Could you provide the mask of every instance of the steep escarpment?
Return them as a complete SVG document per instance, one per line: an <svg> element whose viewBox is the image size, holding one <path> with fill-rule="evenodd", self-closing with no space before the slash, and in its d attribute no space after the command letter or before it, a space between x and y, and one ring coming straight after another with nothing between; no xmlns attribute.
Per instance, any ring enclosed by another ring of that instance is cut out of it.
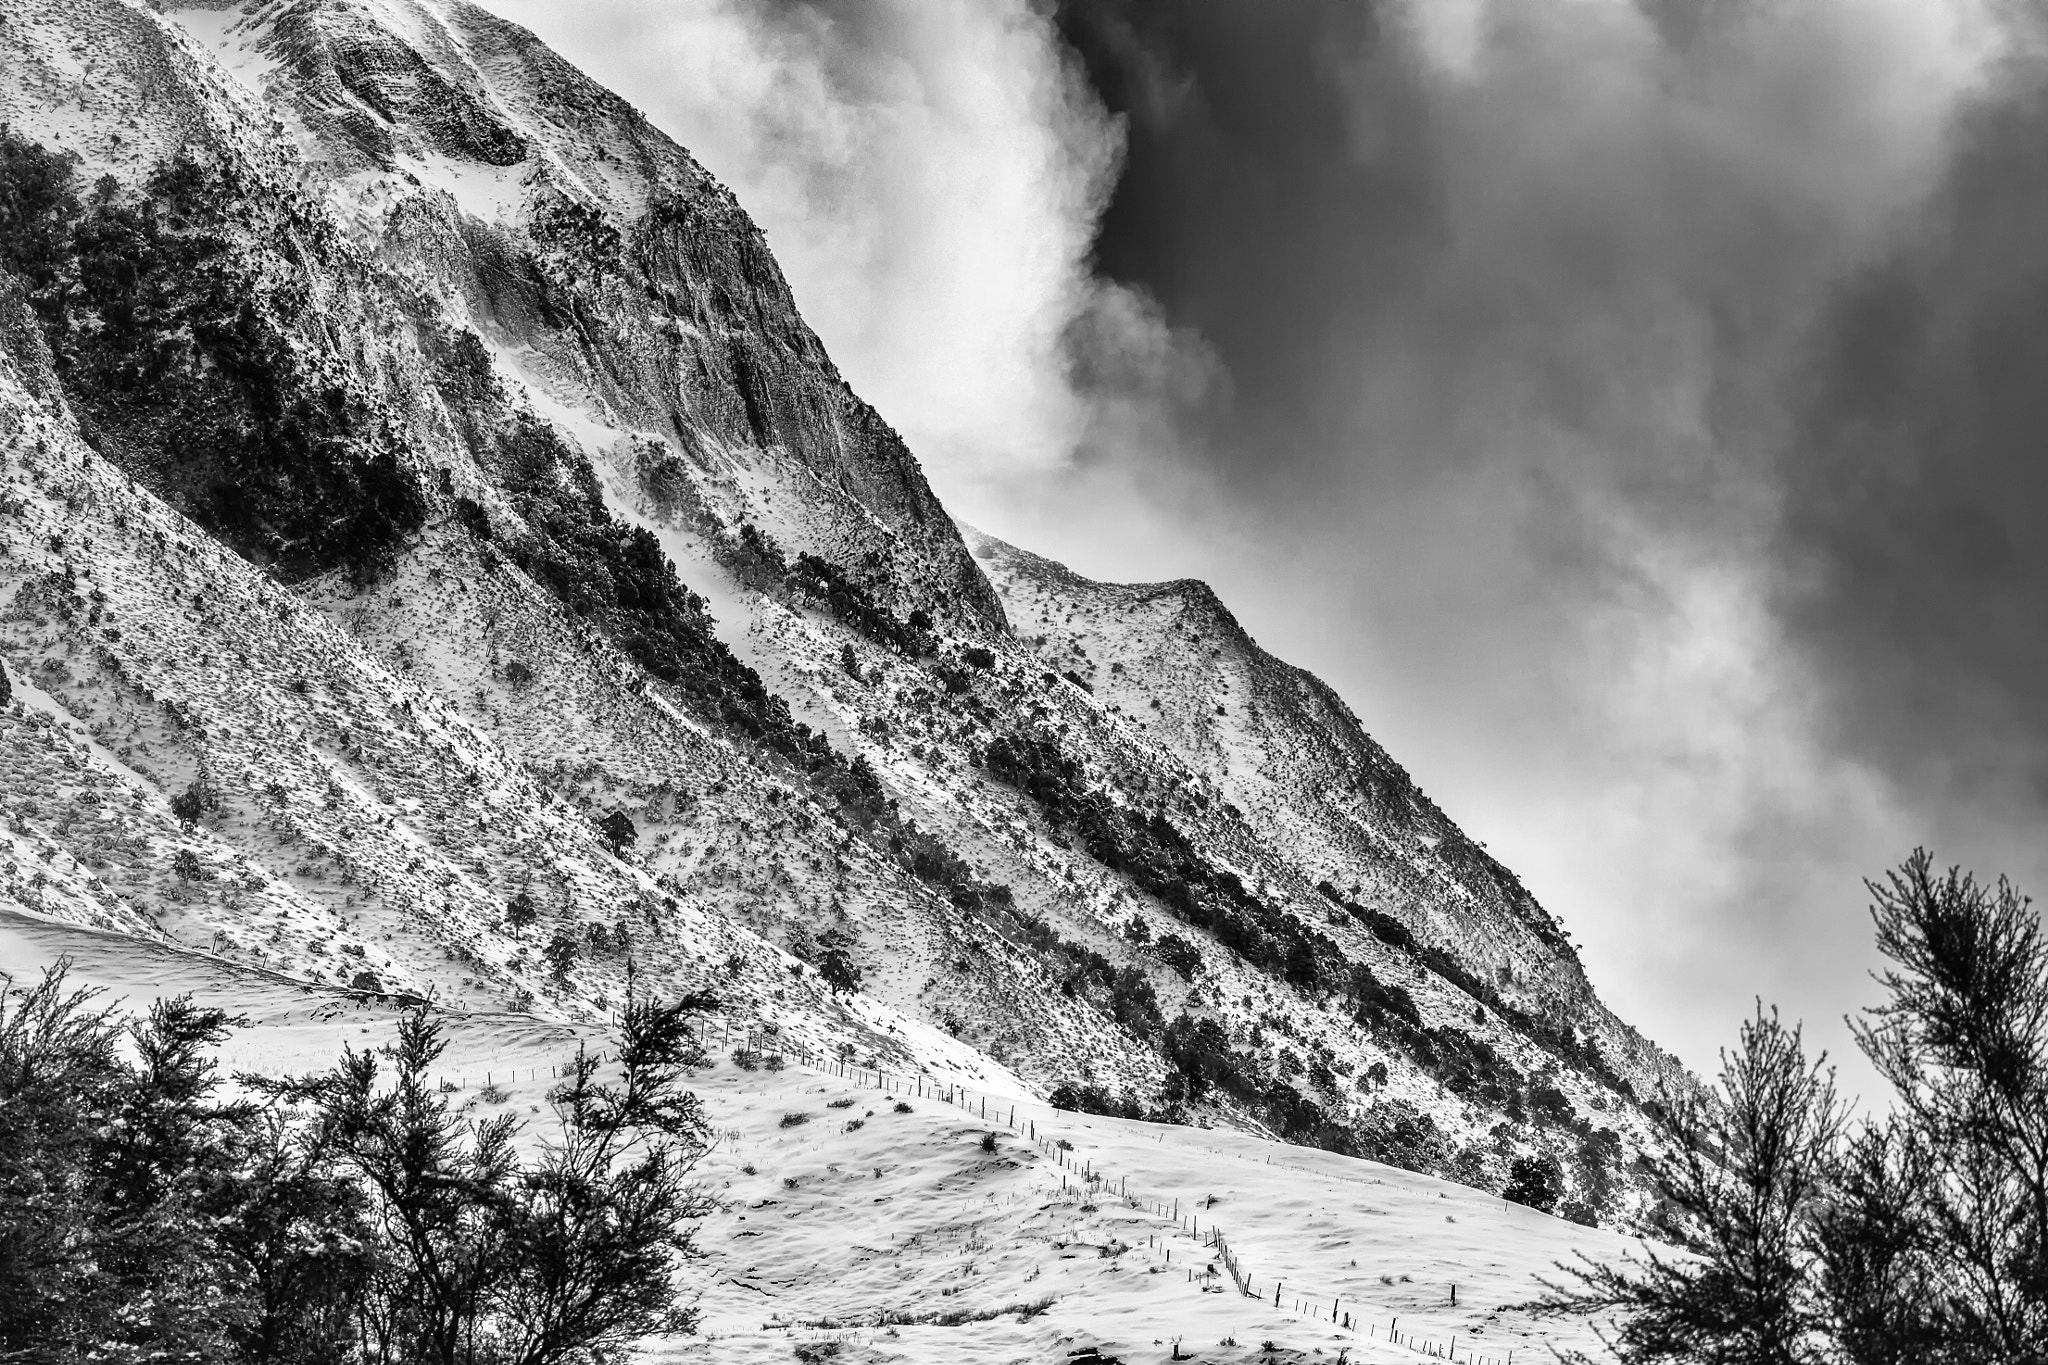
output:
<svg viewBox="0 0 2048 1365"><path fill-rule="evenodd" d="M19 685L0 722L12 855L0 893L37 912L186 944L291 976L578 1018L615 1001L627 962L662 987L713 988L748 1015L827 1043L1124 1113L1255 1127L1500 1189L1515 1160L1551 1161L1575 1217L1613 1221L1644 1216L1642 1109L1672 1065L1601 1007L1554 919L1429 801L1321 682L1264 654L1201 585L1103 586L953 524L898 436L843 383L741 206L676 144L517 28L459 2L320 0L135 9L119 0L33 0L0 26L0 265L5 265L0 658Z"/></svg>

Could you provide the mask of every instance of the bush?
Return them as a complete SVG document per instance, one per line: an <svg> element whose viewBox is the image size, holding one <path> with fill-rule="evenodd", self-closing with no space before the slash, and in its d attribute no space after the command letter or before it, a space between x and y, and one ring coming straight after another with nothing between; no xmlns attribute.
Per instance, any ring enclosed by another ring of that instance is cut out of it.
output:
<svg viewBox="0 0 2048 1365"><path fill-rule="evenodd" d="M478 1359L560 1365L616 1353L647 1333L688 1330L694 1310L679 1307L676 1275L690 1249L689 1223L707 1207L686 1183L707 1136L693 1097L678 1088L679 1063L692 1049L683 1020L702 1000L657 1006L629 993L615 1052L624 1074L617 1088L600 1084L587 1054L553 1095L562 1136L522 1162L514 1117L464 1122L431 1077L443 1048L439 1022L422 1007L403 1017L395 1044L375 1052L347 1052L332 1070L286 1080L243 1078L250 1098L222 1103L210 1053L239 1022L180 996L123 1025L88 992L67 990L62 966L34 987L0 997L0 1293L0 1354L15 1359L351 1362L366 1340L404 1343L406 1358L448 1359L441 1346L474 1342Z"/></svg>
<svg viewBox="0 0 2048 1365"><path fill-rule="evenodd" d="M557 929L542 951L553 973L558 980L565 979L574 966L580 954L580 946L577 936L569 929Z"/></svg>
<svg viewBox="0 0 2048 1365"><path fill-rule="evenodd" d="M1038 805L1051 826L1076 836L1093 858L1159 900L1179 920L1212 934L1223 946L1313 994L1341 975L1342 954L1333 940L1252 893L1235 873L1208 863L1162 810L1147 813L1118 805L1106 794L1092 788L1081 765L1065 754L1050 735L1017 733L996 736L983 753L983 765L992 776L1020 790Z"/></svg>
<svg viewBox="0 0 2048 1365"><path fill-rule="evenodd" d="M1563 1192L1563 1172L1555 1156L1544 1154L1539 1156L1517 1156L1511 1161L1509 1180L1503 1192L1503 1199L1547 1213L1555 1211Z"/></svg>
<svg viewBox="0 0 2048 1365"><path fill-rule="evenodd" d="M908 1101L900 1100L893 1105L893 1111L897 1113L909 1113L913 1112L913 1107Z"/></svg>
<svg viewBox="0 0 2048 1365"><path fill-rule="evenodd" d="M539 914L537 906L529 893L522 891L517 893L507 902L506 923L515 935L521 935L538 921Z"/></svg>
<svg viewBox="0 0 2048 1365"><path fill-rule="evenodd" d="M623 811L614 809L597 822L599 836L614 856L620 856L637 841L637 830L632 821Z"/></svg>
<svg viewBox="0 0 2048 1365"><path fill-rule="evenodd" d="M1120 1099L1094 1083L1075 1084L1068 1081L1056 1087L1048 1097L1048 1103L1055 1109L1108 1116L1139 1119L1145 1117L1144 1108L1129 1091Z"/></svg>
<svg viewBox="0 0 2048 1365"><path fill-rule="evenodd" d="M1194 944L1177 934L1169 932L1160 936L1155 944L1154 951L1161 961L1184 980L1191 981L1204 970L1201 954Z"/></svg>
<svg viewBox="0 0 2048 1365"><path fill-rule="evenodd" d="M979 1145L981 1151L987 1154L995 1154L998 1150L998 1137L995 1132L991 1131L984 1136Z"/></svg>
<svg viewBox="0 0 2048 1365"><path fill-rule="evenodd" d="M778 1126L785 1129L803 1125L809 1122L810 1116L807 1112L791 1111L784 1114L779 1122Z"/></svg>

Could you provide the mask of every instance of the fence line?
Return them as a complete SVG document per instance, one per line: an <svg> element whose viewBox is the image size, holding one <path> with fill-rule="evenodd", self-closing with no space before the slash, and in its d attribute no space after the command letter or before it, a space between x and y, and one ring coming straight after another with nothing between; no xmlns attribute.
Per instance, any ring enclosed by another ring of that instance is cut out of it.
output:
<svg viewBox="0 0 2048 1365"><path fill-rule="evenodd" d="M1155 1200L1131 1194L1128 1175L1112 1183L1091 1157L1074 1158L1050 1136L1041 1135L1033 1118L1019 1124L1014 1103L982 1093L977 1099L958 1083L936 1081L919 1072L892 1076L886 1068L861 1066L846 1057L825 1052L749 1021L741 1024L740 1035L745 1052L766 1052L772 1040L808 1069L878 1090L941 1101L987 1122L991 1120L990 1098L996 1099L992 1118L1030 1141L1060 1169L1063 1195L1068 1177L1075 1177L1077 1197L1110 1189L1127 1204L1185 1228L1201 1247L1212 1249L1242 1296L1265 1302L1235 1249L1213 1220L1205 1237L1198 1212L1182 1212L1178 1200ZM1271 1306L1374 1340L1383 1339L1420 1355L1472 1365L1512 1365L1515 1347L1505 1356L1483 1354L1454 1334L1446 1341L1399 1330L1399 1315L1390 1315L1385 1327L1344 1310L1341 1295L1321 1295L1311 1299L1284 1296L1285 1283L1275 1280ZM733 1041L733 1020L721 1020L718 1046L721 1050ZM1199 1279L1213 1279L1213 1269ZM1199 1277L1189 1268L1190 1282Z"/></svg>
<svg viewBox="0 0 2048 1365"><path fill-rule="evenodd" d="M740 1021L738 1035L744 1052L771 1055L793 1054L806 1069L883 1091L944 1102L989 1123L991 1095L983 1094L973 1101L965 1087L952 1082L941 1083L919 1072L891 1076L886 1068L859 1066L844 1056L826 1052L758 1021ZM1447 1341L1399 1331L1399 1315L1390 1315L1382 1334L1380 1324L1343 1309L1342 1295L1287 1296L1285 1282L1275 1279L1270 1306L1374 1340L1384 1340L1420 1355L1472 1365L1512 1365L1515 1347L1505 1357L1483 1354L1454 1335ZM1127 1175L1114 1183L1114 1194L1128 1204L1186 1229L1201 1247L1212 1249L1242 1297L1265 1301L1235 1249L1213 1219L1205 1238L1199 1213L1181 1210L1179 1200L1161 1200L1132 1195ZM997 1096L993 1119L1026 1138L1060 1170L1062 1195L1069 1176L1075 1177L1075 1195L1082 1200L1111 1186L1105 1174L1095 1167L1093 1157L1072 1158L1054 1137L1041 1135L1033 1118L1018 1124L1015 1103ZM734 1041L734 1020L720 1019L714 1045L709 1024L692 1033L703 1047L724 1050ZM1214 1279L1213 1269L1199 1276L1189 1267L1189 1282ZM468 1088L469 1075L458 1074L453 1088ZM494 1085L498 1072L486 1070L484 1084ZM557 1064L548 1067L553 1079L565 1069ZM528 1066L528 1079L538 1079L538 1066ZM505 1080L517 1083L517 1068L505 1074ZM1324 1173L1288 1166L1319 1178Z"/></svg>

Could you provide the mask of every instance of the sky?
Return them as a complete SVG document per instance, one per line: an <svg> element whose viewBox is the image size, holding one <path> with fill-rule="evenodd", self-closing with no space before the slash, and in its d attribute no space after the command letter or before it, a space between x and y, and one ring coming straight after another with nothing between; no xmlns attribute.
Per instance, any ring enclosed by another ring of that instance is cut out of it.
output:
<svg viewBox="0 0 2048 1365"><path fill-rule="evenodd" d="M1268 649L1325 677L1436 801L1524 880L1575 936L1598 990L1626 1018L1702 1069L1761 996L1839 1056L1850 1051L1841 1017L1876 998L1862 884L1924 843L1941 859L2047 886L2048 556L2036 527L2048 505L2048 45L2030 3L1997 0L883 0L489 0L638 105L731 187L765 230L805 313L852 384L900 429L957 515L1099 578L1207 578Z"/></svg>

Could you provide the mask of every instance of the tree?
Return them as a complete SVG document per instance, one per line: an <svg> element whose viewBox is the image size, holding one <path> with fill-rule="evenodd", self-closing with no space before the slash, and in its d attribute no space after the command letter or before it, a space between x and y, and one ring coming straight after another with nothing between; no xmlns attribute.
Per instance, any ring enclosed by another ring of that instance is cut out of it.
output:
<svg viewBox="0 0 2048 1365"><path fill-rule="evenodd" d="M576 935L566 929L557 929L542 951L557 979L565 978L577 961L579 954L579 944Z"/></svg>
<svg viewBox="0 0 2048 1365"><path fill-rule="evenodd" d="M529 893L523 890L514 895L507 903L506 922L516 936L520 936L538 920L538 909Z"/></svg>
<svg viewBox="0 0 2048 1365"><path fill-rule="evenodd" d="M1582 1260L1563 1268L1577 1284L1552 1290L1546 1310L1620 1314L1606 1343L1623 1362L1684 1361L1723 1365L1789 1365L1825 1359L1819 1342L1826 1315L1819 1294L1818 1254L1806 1228L1822 1202L1843 1117L1823 1058L1807 1064L1798 1027L1787 1028L1759 1004L1755 1016L1743 1026L1735 1053L1723 1052L1717 1094L1667 1090L1656 1118L1672 1154L1658 1172L1661 1193L1674 1206L1685 1259L1648 1251L1611 1265Z"/></svg>
<svg viewBox="0 0 2048 1365"><path fill-rule="evenodd" d="M598 822L598 831L605 844L615 856L622 856L625 850L637 841L637 831L631 819L621 810L615 808Z"/></svg>
<svg viewBox="0 0 2048 1365"><path fill-rule="evenodd" d="M1908 1365L1942 1359L1960 1339L1959 1325L1946 1306L1936 1261L1940 1241L1918 1215L1924 1189L1933 1176L1931 1154L1912 1128L1895 1122L1871 1124L1848 1141L1834 1163L1832 1196L1815 1220L1813 1234L1821 1265L1821 1293L1828 1317L1827 1328L1841 1359L1854 1365Z"/></svg>
<svg viewBox="0 0 2048 1365"><path fill-rule="evenodd" d="M189 832L209 809L217 808L219 801L202 782L196 781L185 790L172 796L169 803L172 814L179 820L182 828Z"/></svg>
<svg viewBox="0 0 2048 1365"><path fill-rule="evenodd" d="M0 994L0 1360L341 1365L587 1365L620 1356L634 1339L691 1326L692 1313L677 1309L675 1275L705 1202L687 1183L707 1132L683 1073L704 1060L687 1020L717 1002L702 994L659 1005L640 995L630 971L615 1055L616 1081L599 1082L595 1059L583 1054L550 1098L559 1124L531 1162L520 1161L516 1118L471 1122L452 1110L433 1073L442 1051L439 1022L421 1005L402 1020L396 1043L302 1078L237 1078L266 1103L219 1101L211 1051L238 1022L181 996L124 1025L91 991L66 990L62 964L37 986Z"/></svg>
<svg viewBox="0 0 2048 1365"><path fill-rule="evenodd" d="M1841 1278L1877 1274L1874 1298L1851 1295L1846 1303L1890 1319L1892 1299L1902 1294L1939 1305L1946 1333L1986 1358L2048 1360L2048 950L2029 900L2003 878L1987 888L1954 867L1938 875L1924 848L1881 881L1868 883L1877 948L1890 965L1878 976L1889 998L1857 1024L1857 1042L1895 1092L1900 1135L1853 1166L1860 1237L1830 1263Z"/></svg>
<svg viewBox="0 0 2048 1365"><path fill-rule="evenodd" d="M825 949L817 964L820 975L830 989L837 993L850 994L858 991L862 981L862 974L844 944L835 944Z"/></svg>
<svg viewBox="0 0 2048 1365"><path fill-rule="evenodd" d="M629 972L626 1002L619 1016L615 1083L600 1082L597 1059L582 1052L550 1098L560 1126L530 1167L517 1160L518 1121L511 1115L471 1122L454 1112L431 1075L444 1047L440 1022L421 1005L401 1021L398 1040L380 1053L348 1052L327 1072L285 1081L243 1079L304 1115L284 1163L300 1176L339 1177L361 1203L346 1214L366 1235L370 1251L349 1309L362 1359L381 1365L426 1361L436 1365L556 1365L607 1358L641 1336L689 1330L695 1313L676 1307L675 1271L691 1246L688 1224L708 1207L687 1181L708 1135L695 1098L681 1086L684 1069L704 1060L687 1020L717 1002L701 993L660 1005L640 994Z"/></svg>
<svg viewBox="0 0 2048 1365"><path fill-rule="evenodd" d="M158 1002L145 1017L124 1026L98 1002L98 991L67 989L68 963L60 962L36 986L0 995L0 1358L135 1360L149 1359L220 1360L229 1356L231 1335L245 1319L249 1267L233 1240L234 1215L252 1196L242 1163L255 1113L248 1105L215 1103L215 1068L205 1054L235 1022L184 997Z"/></svg>
<svg viewBox="0 0 2048 1365"><path fill-rule="evenodd" d="M1571 1268L1579 1286L1550 1300L1553 1310L1599 1308L1626 1314L1614 1344L1624 1360L1831 1361L1867 1365L1944 1360L2048 1362L2048 949L2031 903L2004 879L1986 887L1954 866L1939 874L1924 848L1868 889L1886 1000L1853 1024L1859 1046L1894 1091L1892 1112L1844 1136L1829 1084L1801 1055L1798 1034L1761 1015L1744 1029L1739 1056L1724 1063L1720 1104L1692 1095L1653 1110L1677 1155L1659 1174L1679 1231L1699 1259Z"/></svg>
<svg viewBox="0 0 2048 1365"><path fill-rule="evenodd" d="M709 1196L691 1187L688 1174L707 1147L709 1131L695 1096L682 1087L684 1068L703 1063L704 1054L688 1027L689 1016L718 1004L700 992L663 1006L638 993L629 971L626 1001L617 1030L618 1082L598 1082L598 1060L581 1050L567 1080L549 1099L560 1121L561 1137L546 1146L539 1166L524 1176L514 1199L509 1240L516 1272L495 1296L501 1332L499 1358L514 1365L551 1365L555 1362L618 1357L639 1337L692 1330L698 1310L678 1306L674 1272L693 1247L688 1224L714 1206Z"/></svg>
<svg viewBox="0 0 2048 1365"><path fill-rule="evenodd" d="M1555 1156L1546 1153L1540 1156L1517 1156L1511 1161L1509 1179L1502 1196L1505 1200L1548 1213L1555 1211L1563 1192L1563 1175L1561 1167Z"/></svg>

